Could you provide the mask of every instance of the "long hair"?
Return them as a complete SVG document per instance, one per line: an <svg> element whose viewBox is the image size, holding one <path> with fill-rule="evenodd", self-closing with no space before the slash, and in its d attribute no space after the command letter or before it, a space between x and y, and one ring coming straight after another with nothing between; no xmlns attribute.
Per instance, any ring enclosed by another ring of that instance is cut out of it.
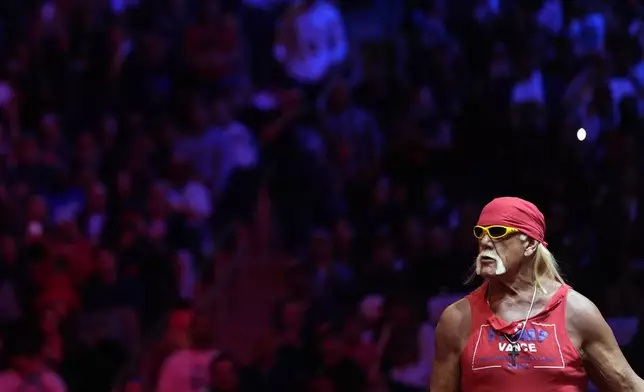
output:
<svg viewBox="0 0 644 392"><path fill-rule="evenodd" d="M537 286L545 292L542 282L547 279L551 279L557 281L562 284L566 283L560 271L559 264L553 255L543 244L539 243L536 250L533 263L533 272Z"/></svg>

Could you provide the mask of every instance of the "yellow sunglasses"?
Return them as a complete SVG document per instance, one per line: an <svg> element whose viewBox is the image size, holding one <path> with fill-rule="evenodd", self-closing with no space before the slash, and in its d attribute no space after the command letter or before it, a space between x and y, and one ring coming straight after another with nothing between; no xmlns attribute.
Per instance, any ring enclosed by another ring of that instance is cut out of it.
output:
<svg viewBox="0 0 644 392"><path fill-rule="evenodd" d="M478 239L482 238L487 234L490 238L494 240L501 239L511 234L520 232L519 230L514 228L498 225L486 226L482 226L476 225L473 229L474 236Z"/></svg>

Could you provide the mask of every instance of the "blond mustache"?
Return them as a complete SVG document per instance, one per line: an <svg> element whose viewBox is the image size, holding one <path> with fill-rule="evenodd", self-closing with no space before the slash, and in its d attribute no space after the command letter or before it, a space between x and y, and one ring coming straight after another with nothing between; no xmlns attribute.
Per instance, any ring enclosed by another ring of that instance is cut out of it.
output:
<svg viewBox="0 0 644 392"><path fill-rule="evenodd" d="M483 257L488 257L494 260L496 265L496 275L500 275L506 272L505 266L502 260L499 255L494 252L489 250L485 250L478 255L476 261L476 274L479 275L481 274L481 266Z"/></svg>

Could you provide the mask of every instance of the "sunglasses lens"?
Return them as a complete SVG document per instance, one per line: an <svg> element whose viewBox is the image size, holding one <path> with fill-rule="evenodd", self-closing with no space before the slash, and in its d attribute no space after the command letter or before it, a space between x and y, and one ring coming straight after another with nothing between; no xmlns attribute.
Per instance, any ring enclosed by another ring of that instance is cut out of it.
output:
<svg viewBox="0 0 644 392"><path fill-rule="evenodd" d="M474 229L474 233L475 237L480 238L483 236L484 232L483 228L479 226L475 226Z"/></svg>
<svg viewBox="0 0 644 392"><path fill-rule="evenodd" d="M503 227L498 226L488 227L488 232L491 238L498 238L503 236L507 234L507 229Z"/></svg>

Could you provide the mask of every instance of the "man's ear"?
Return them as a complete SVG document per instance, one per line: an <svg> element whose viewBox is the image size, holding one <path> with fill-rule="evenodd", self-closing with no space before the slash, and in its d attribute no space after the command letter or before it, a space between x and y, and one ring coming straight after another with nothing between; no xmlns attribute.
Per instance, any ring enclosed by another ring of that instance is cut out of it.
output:
<svg viewBox="0 0 644 392"><path fill-rule="evenodd" d="M526 247L524 251L524 256L526 257L530 257L535 255L539 244L539 242L533 239L528 239L526 242Z"/></svg>

